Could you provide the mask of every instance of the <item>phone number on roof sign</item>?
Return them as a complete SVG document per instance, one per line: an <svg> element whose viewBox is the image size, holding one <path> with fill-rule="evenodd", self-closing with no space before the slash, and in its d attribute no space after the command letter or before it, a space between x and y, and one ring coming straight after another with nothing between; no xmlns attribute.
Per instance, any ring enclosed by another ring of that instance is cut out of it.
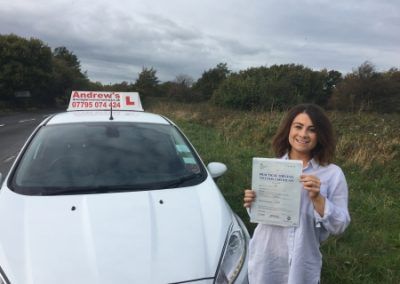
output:
<svg viewBox="0 0 400 284"><path fill-rule="evenodd" d="M95 102L88 101L90 102L84 101L82 102L72 102L72 107L75 108L111 108L111 106L114 108L120 108L121 106L120 102L107 102L103 101Z"/></svg>

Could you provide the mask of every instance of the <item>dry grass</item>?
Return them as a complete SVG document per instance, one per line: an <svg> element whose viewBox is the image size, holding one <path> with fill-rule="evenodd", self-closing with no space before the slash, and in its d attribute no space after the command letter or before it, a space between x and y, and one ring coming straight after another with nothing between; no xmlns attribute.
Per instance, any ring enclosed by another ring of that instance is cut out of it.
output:
<svg viewBox="0 0 400 284"><path fill-rule="evenodd" d="M385 115L371 114L352 114L336 112L328 112L338 136L337 147L337 158L342 164L359 166L363 169L368 169L375 163L382 165L400 157L400 130L399 126L400 114ZM152 101L148 109L153 112L163 114L176 121L188 121L211 127L219 131L227 142L232 141L266 148L266 153L271 154L270 147L270 141L275 132L283 113L271 112L244 112L225 109L210 105L206 103L196 104L189 104L160 101Z"/></svg>

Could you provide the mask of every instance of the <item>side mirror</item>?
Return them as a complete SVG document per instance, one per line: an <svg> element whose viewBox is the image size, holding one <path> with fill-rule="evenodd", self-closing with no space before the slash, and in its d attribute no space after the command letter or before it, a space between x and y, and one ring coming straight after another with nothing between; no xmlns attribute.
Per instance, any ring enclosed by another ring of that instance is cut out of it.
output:
<svg viewBox="0 0 400 284"><path fill-rule="evenodd" d="M208 164L207 167L212 177L212 178L216 179L222 176L227 170L227 168L225 164L218 162L212 162Z"/></svg>

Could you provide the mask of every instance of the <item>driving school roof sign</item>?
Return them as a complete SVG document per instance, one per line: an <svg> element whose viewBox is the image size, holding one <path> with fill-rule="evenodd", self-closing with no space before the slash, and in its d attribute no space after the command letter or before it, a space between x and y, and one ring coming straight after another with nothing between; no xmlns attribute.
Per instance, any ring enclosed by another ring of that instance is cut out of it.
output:
<svg viewBox="0 0 400 284"><path fill-rule="evenodd" d="M105 92L83 91L72 91L69 104L67 111L84 110L108 110L112 109L117 111L120 110L143 111L143 109L138 92Z"/></svg>

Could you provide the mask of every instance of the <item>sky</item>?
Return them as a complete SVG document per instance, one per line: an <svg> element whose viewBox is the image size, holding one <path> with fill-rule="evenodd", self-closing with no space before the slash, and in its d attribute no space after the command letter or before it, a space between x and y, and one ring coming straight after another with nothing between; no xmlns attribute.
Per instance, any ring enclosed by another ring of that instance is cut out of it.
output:
<svg viewBox="0 0 400 284"><path fill-rule="evenodd" d="M314 70L327 69L350 73L367 60L376 66L377 71L386 71L393 67L400 69L400 1L396 0L219 0L140 0L0 0L0 35L12 33L25 38L37 38L53 49L63 45L80 59L82 71L86 71L90 80L107 84L125 82L134 82L143 68L154 68L160 81L173 81L180 75L190 76L195 82L203 72L215 67L219 63L226 63L230 71L237 72L251 67L268 66L276 64L301 64Z"/></svg>

